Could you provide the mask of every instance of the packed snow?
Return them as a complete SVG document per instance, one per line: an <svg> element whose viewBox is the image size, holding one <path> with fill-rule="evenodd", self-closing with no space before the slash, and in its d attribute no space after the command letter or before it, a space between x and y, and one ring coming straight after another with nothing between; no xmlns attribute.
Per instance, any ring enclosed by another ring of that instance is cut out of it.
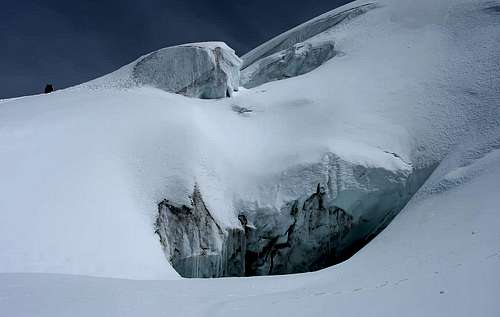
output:
<svg viewBox="0 0 500 317"><path fill-rule="evenodd" d="M379 0L362 14L316 28L314 32L299 27L262 46L243 59L243 67L286 48L271 49L279 41L290 47L311 37L334 41L337 54L309 73L238 91L233 97L216 100L193 99L131 81L135 62L95 81L45 95L0 100L0 316L146 316L173 313L184 316L262 315L313 316L327 312L341 316L379 315L392 316L499 316L500 215L500 57L499 2L476 0ZM333 154L350 163L394 172L436 168L431 176L385 230L349 260L318 272L283 276L202 280L181 280L164 255L153 227L159 202L166 198L187 205L196 183L207 206L220 225L239 226L235 211L236 202L252 202L273 210L296 198L295 193L313 193L324 175L311 172L311 167ZM356 1L312 21L354 10L366 2Z"/></svg>

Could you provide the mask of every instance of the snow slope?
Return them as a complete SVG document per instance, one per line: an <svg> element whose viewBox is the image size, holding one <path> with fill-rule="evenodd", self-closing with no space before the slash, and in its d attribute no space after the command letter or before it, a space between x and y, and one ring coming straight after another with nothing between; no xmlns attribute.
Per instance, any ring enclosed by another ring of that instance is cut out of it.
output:
<svg viewBox="0 0 500 317"><path fill-rule="evenodd" d="M270 313L294 316L317 315L326 311L343 315L415 315L498 316L500 309L496 295L500 291L498 215L500 120L500 40L499 2L490 1L448 0L440 1L380 0L377 8L319 34L334 40L339 54L308 74L241 91L233 98L211 101L190 99L149 87L119 84L130 74L127 67L96 81L48 95L18 98L0 101L0 273L56 273L139 279L175 279L179 278L166 261L152 229L157 203L168 195L179 203L186 202L195 182L200 186L207 204L221 223L234 226L234 197L274 207L291 198L293 192L312 192L318 183L315 175L290 185L285 192L279 190L284 175L291 170L319 162L326 152L365 166L398 169L408 163L415 167L438 166L433 175L389 227L352 258L340 265L314 273L266 278L151 282L36 274L2 274L0 285L0 315L40 316L90 315L117 316L156 315L175 305L176 313L185 316ZM234 106L249 108L252 112L242 115L234 111ZM334 12L365 4L359 0Z"/></svg>

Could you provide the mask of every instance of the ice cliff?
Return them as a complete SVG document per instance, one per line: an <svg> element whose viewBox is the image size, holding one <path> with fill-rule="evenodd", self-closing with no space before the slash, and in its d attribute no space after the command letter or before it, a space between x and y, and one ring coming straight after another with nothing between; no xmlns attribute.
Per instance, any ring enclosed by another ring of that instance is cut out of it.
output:
<svg viewBox="0 0 500 317"><path fill-rule="evenodd" d="M232 95L233 91L238 90L241 61L225 43L214 42L197 43L165 48L145 56L136 63L133 70L133 78L138 84L148 85L168 91L191 97L207 99L221 98Z"/></svg>
<svg viewBox="0 0 500 317"><path fill-rule="evenodd" d="M314 42L316 41L298 43L287 49L278 52L261 59L250 65L242 72L241 85L247 88L252 88L267 82L277 80L293 77L304 74L318 67L335 55L334 46L334 42L330 40Z"/></svg>
<svg viewBox="0 0 500 317"><path fill-rule="evenodd" d="M155 227L165 253L178 273L186 277L206 277L241 276L244 271L244 258L245 254L244 231L239 228L226 228L217 223L203 201L201 194L196 185L191 198L191 206L179 206L165 200L158 205L158 216Z"/></svg>
<svg viewBox="0 0 500 317"><path fill-rule="evenodd" d="M191 204L179 206L165 200L159 204L156 230L167 257L178 272L185 277L210 277L266 275L296 273L318 270L339 262L350 256L371 239L399 212L427 177L431 169L418 171L402 161L399 168L394 170L381 167L368 167L350 162L331 153L326 155L321 162L305 166L298 166L285 171L280 175L278 183L261 184L261 201L251 201L242 197L235 199L234 206L239 223L235 226L220 224L212 214L218 212L209 210L203 201L202 192L197 184L190 198ZM297 194L297 189L305 187L311 189ZM387 152L388 159L401 160ZM277 200L282 203L273 204Z"/></svg>

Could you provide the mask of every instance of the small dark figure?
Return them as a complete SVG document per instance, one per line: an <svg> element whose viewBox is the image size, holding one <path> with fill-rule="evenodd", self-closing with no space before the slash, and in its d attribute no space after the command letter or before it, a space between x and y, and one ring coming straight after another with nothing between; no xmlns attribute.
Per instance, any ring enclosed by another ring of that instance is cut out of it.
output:
<svg viewBox="0 0 500 317"><path fill-rule="evenodd" d="M47 84L45 88L45 92L46 94L50 93L54 91L53 85L51 84Z"/></svg>

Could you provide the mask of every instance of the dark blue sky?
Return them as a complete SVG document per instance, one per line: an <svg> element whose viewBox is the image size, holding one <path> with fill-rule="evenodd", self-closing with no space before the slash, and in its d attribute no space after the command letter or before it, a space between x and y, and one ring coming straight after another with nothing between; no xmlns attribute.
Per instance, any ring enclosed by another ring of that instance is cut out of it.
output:
<svg viewBox="0 0 500 317"><path fill-rule="evenodd" d="M19 0L3 2L0 12L0 98L17 96L42 92L46 83L53 83L58 89L86 81L110 72L146 53L167 46L190 42L213 40L225 41L240 55L272 37L302 22L350 1L346 0L254 0L250 1L206 0L82 0L78 1L56 0Z"/></svg>

